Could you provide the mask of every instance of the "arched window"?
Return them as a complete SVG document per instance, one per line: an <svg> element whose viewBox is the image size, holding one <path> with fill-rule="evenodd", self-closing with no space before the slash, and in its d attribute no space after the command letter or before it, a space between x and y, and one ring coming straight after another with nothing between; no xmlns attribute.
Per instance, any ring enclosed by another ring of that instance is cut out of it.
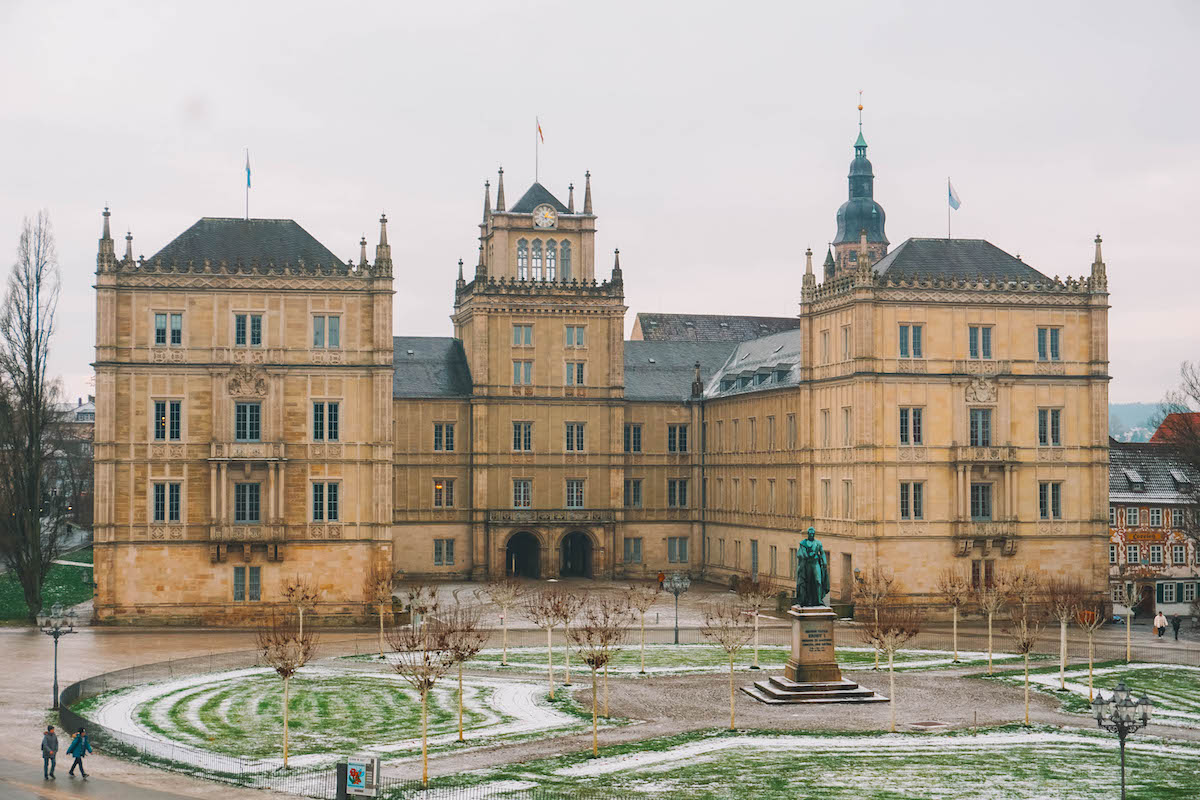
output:
<svg viewBox="0 0 1200 800"><path fill-rule="evenodd" d="M524 239L520 239L517 244L517 257L518 279L523 280L528 280L528 242Z"/></svg>
<svg viewBox="0 0 1200 800"><path fill-rule="evenodd" d="M560 269L563 282L570 281L572 277L571 264L571 248L569 240L561 242L560 257Z"/></svg>
<svg viewBox="0 0 1200 800"><path fill-rule="evenodd" d="M545 254L545 263L546 279L552 282L556 280L557 264L557 249L555 239L547 240Z"/></svg>
<svg viewBox="0 0 1200 800"><path fill-rule="evenodd" d="M535 239L532 243L532 280L537 281L542 281L542 243L540 239Z"/></svg>

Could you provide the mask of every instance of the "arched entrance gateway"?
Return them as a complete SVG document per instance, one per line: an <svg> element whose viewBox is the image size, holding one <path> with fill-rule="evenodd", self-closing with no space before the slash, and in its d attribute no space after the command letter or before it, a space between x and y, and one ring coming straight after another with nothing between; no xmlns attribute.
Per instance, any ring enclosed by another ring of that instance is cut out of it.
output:
<svg viewBox="0 0 1200 800"><path fill-rule="evenodd" d="M536 537L528 531L518 531L509 538L506 547L506 574L510 576L530 578L538 578L540 574L539 564L540 560L540 546Z"/></svg>
<svg viewBox="0 0 1200 800"><path fill-rule="evenodd" d="M561 552L560 575L564 577L593 577L593 551L591 538L585 533L581 531L574 531L563 537L560 548Z"/></svg>

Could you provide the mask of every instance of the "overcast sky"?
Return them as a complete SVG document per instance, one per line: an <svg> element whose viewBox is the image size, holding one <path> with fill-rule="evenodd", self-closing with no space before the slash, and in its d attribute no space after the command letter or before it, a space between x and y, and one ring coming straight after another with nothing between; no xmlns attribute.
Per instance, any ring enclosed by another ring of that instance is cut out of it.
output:
<svg viewBox="0 0 1200 800"><path fill-rule="evenodd" d="M45 207L55 223L64 282L54 363L72 397L88 393L96 306L92 290L101 207L109 203L119 255L126 229L133 231L135 254L150 256L202 216L241 216L244 202L243 147L251 148L251 216L294 219L342 258L357 257L360 234L375 244L381 210L398 221L389 231L396 265L394 329L408 335L448 335L457 259L474 264L483 184L503 163L510 204L533 182L535 114L542 120L541 181L565 202L567 185L592 170L600 254L621 247L630 325L637 311L795 315L806 245L822 256L845 192L859 89L864 90L865 131L892 246L911 236L945 236L947 175L962 199L953 235L987 239L1049 275L1085 274L1100 231L1111 284L1111 401L1158 400L1176 381L1180 361L1200 358L1200 321L1196 209L1200 5L1193 3L534 3L17 2L0 0L0 250L10 264L22 217Z"/></svg>

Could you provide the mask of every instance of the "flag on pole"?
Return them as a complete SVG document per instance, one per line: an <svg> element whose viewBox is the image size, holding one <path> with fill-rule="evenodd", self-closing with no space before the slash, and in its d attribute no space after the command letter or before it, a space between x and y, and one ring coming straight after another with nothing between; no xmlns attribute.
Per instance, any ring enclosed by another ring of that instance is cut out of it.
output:
<svg viewBox="0 0 1200 800"><path fill-rule="evenodd" d="M544 136L540 124L540 120L535 117L535 120L537 128L537 132L540 140L544 143Z"/></svg>
<svg viewBox="0 0 1200 800"><path fill-rule="evenodd" d="M251 188L251 170L248 153L248 148L246 154L246 163L245 168L246 172L247 188Z"/></svg>
<svg viewBox="0 0 1200 800"><path fill-rule="evenodd" d="M955 210L959 209L961 202L948 178L948 200L950 208Z"/></svg>

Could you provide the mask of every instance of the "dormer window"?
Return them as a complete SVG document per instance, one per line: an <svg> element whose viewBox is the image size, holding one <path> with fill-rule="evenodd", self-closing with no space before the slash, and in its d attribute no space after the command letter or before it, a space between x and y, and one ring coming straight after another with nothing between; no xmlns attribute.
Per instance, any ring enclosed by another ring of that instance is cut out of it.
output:
<svg viewBox="0 0 1200 800"><path fill-rule="evenodd" d="M1176 491L1190 493L1194 488L1193 482L1180 470L1176 469L1171 469L1170 473L1175 484Z"/></svg>
<svg viewBox="0 0 1200 800"><path fill-rule="evenodd" d="M752 380L752 376L740 376L739 381L739 388L746 388L750 386Z"/></svg>
<svg viewBox="0 0 1200 800"><path fill-rule="evenodd" d="M776 383L781 383L785 382L790 371L786 369L777 369L774 373L774 379Z"/></svg>
<svg viewBox="0 0 1200 800"><path fill-rule="evenodd" d="M736 385L736 381L733 379L722 379L720 383L720 391L724 392L734 389Z"/></svg>
<svg viewBox="0 0 1200 800"><path fill-rule="evenodd" d="M770 376L770 372L760 372L755 374L755 385L760 385L766 383L766 382Z"/></svg>
<svg viewBox="0 0 1200 800"><path fill-rule="evenodd" d="M1123 471L1131 491L1140 492L1144 492L1146 488L1145 481L1138 471L1131 469L1127 469Z"/></svg>

